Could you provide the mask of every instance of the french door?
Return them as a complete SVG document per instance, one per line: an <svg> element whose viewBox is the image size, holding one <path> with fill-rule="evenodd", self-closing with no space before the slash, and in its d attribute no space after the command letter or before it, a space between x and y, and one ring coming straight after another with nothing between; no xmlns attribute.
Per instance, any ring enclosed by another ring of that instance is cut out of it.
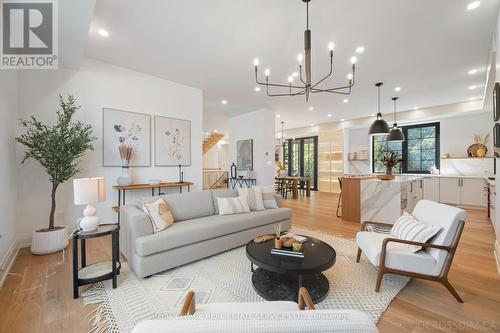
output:
<svg viewBox="0 0 500 333"><path fill-rule="evenodd" d="M284 165L288 175L292 176L309 177L311 184L311 189L317 190L318 158L318 137L307 137L305 138L290 139L285 141L284 146Z"/></svg>

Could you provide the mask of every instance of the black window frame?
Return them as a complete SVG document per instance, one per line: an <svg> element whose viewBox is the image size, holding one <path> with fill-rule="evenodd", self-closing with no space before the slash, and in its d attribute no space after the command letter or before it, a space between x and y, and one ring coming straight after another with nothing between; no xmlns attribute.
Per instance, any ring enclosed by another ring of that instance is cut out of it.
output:
<svg viewBox="0 0 500 333"><path fill-rule="evenodd" d="M411 125L404 126L400 126L402 131L405 136L405 140L402 144L402 150L403 160L400 171L401 174L430 174L430 171L420 171L408 170L408 145L407 141L409 129L421 128L434 126L435 130L435 156L436 168L440 170L440 122L433 122L431 123L426 123ZM375 165L374 142L372 137L371 144L372 161L371 166L372 172L375 173Z"/></svg>
<svg viewBox="0 0 500 333"><path fill-rule="evenodd" d="M308 139L313 139L314 143L314 153L313 151L315 161L314 166L314 179L311 180L311 190L317 191L319 186L318 181L319 162L318 145L318 136L309 136L307 137L303 137L291 139L287 139L284 141L283 150L284 165L286 165L286 171L289 176L292 172L293 165L292 156L292 149L293 141L298 141L300 146L299 153L299 169L303 175L304 169L304 160L303 155L304 141ZM288 154L285 154L285 149L287 150L286 153ZM286 164L285 160L289 161Z"/></svg>

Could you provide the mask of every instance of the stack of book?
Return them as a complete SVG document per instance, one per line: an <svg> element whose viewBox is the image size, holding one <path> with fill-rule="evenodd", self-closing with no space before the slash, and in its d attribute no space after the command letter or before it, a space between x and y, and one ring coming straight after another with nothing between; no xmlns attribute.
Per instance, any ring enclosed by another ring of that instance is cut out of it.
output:
<svg viewBox="0 0 500 333"><path fill-rule="evenodd" d="M297 252L295 251L291 248L284 248L278 249L274 248L270 250L272 255L277 255L290 257L299 258L304 258L304 253L302 252Z"/></svg>

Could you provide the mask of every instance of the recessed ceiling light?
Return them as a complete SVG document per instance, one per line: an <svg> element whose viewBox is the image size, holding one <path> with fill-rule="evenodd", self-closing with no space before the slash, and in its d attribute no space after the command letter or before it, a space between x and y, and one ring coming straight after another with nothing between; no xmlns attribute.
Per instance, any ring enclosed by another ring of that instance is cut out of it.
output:
<svg viewBox="0 0 500 333"><path fill-rule="evenodd" d="M470 85L468 89L471 90L475 90L477 87L475 85L471 85L471 87Z"/></svg>
<svg viewBox="0 0 500 333"><path fill-rule="evenodd" d="M280 118L281 117L279 113L278 115L277 113L276 118Z"/></svg>
<svg viewBox="0 0 500 333"><path fill-rule="evenodd" d="M473 75L477 73L479 71L476 69L472 69L468 71L468 73L469 75Z"/></svg>
<svg viewBox="0 0 500 333"><path fill-rule="evenodd" d="M309 125L311 126L312 127L316 124L313 123Z"/></svg>
<svg viewBox="0 0 500 333"><path fill-rule="evenodd" d="M307 109L310 111L313 111L314 109L315 108L311 106Z"/></svg>
<svg viewBox="0 0 500 333"><path fill-rule="evenodd" d="M343 103L347 103L350 101L347 99L345 99L344 98Z"/></svg>
<svg viewBox="0 0 500 333"><path fill-rule="evenodd" d="M401 91L401 87L396 87L395 86L394 91L399 92L397 91Z"/></svg>
<svg viewBox="0 0 500 333"><path fill-rule="evenodd" d="M478 98L474 97L470 97L469 100L470 101L476 100Z"/></svg>
<svg viewBox="0 0 500 333"><path fill-rule="evenodd" d="M469 3L467 7L468 10L473 10L479 7L480 3L480 1L474 1L470 3Z"/></svg>
<svg viewBox="0 0 500 333"><path fill-rule="evenodd" d="M260 92L261 90L261 88L259 87L255 87L254 90L256 92Z"/></svg>
<svg viewBox="0 0 500 333"><path fill-rule="evenodd" d="M216 129L214 129L214 132L217 133L219 131Z"/></svg>
<svg viewBox="0 0 500 333"><path fill-rule="evenodd" d="M330 114L326 115L330 118L332 117L332 114Z"/></svg>
<svg viewBox="0 0 500 333"><path fill-rule="evenodd" d="M107 30L103 29L99 29L98 32L98 34L104 37L108 37L109 36L109 32Z"/></svg>
<svg viewBox="0 0 500 333"><path fill-rule="evenodd" d="M413 109L414 110L418 110L418 106L414 106Z"/></svg>
<svg viewBox="0 0 500 333"><path fill-rule="evenodd" d="M356 53L360 54L364 52L365 50L366 49L362 46L361 46L357 48L356 49Z"/></svg>
<svg viewBox="0 0 500 333"><path fill-rule="evenodd" d="M346 120L343 118L339 120L342 122Z"/></svg>
<svg viewBox="0 0 500 333"><path fill-rule="evenodd" d="M372 114L369 116L373 117L377 115L376 114Z"/></svg>
<svg viewBox="0 0 500 333"><path fill-rule="evenodd" d="M228 103L227 100L223 100L220 102L224 105L226 105Z"/></svg>
<svg viewBox="0 0 500 333"><path fill-rule="evenodd" d="M294 77L298 77L299 73L298 75L298 72L295 72L291 75Z"/></svg>

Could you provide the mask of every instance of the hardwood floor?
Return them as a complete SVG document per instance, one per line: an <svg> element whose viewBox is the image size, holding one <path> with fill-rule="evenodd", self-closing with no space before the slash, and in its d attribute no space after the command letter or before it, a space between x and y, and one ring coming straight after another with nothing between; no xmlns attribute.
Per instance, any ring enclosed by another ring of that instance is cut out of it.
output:
<svg viewBox="0 0 500 333"><path fill-rule="evenodd" d="M385 312L378 325L381 332L500 332L500 280L493 255L494 239L493 229L483 210L468 210L469 216L449 276L452 283L464 300L465 304L459 304L445 288L438 283L413 279L400 293ZM92 311L93 305L84 306L81 299L73 300L72 295L71 265L70 246L62 263L62 252L45 256L35 256L30 254L29 249L21 249L12 267L11 272L20 275L9 275L0 291L0 332L86 332L90 329L85 315ZM285 200L285 206L293 208L293 223L299 226L332 234L354 238L360 224L342 221L335 216L337 196L332 194L313 193L311 198L300 198L296 200ZM110 258L111 254L110 238L87 241L88 261L97 261Z"/></svg>

